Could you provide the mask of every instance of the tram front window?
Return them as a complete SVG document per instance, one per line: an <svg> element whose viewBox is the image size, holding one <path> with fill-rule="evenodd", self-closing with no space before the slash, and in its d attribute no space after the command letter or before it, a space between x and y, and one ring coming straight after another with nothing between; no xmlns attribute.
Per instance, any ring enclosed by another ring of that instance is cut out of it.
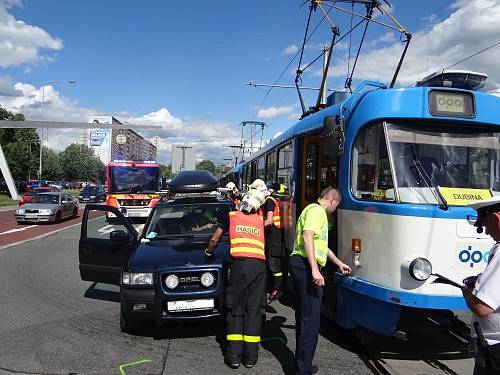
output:
<svg viewBox="0 0 500 375"><path fill-rule="evenodd" d="M495 192L500 192L500 130L493 128L480 128L476 125L457 125L451 126L425 125L405 125L387 124L387 137L389 142L400 201L411 203L437 203L437 195L435 191L437 187L489 189Z"/></svg>

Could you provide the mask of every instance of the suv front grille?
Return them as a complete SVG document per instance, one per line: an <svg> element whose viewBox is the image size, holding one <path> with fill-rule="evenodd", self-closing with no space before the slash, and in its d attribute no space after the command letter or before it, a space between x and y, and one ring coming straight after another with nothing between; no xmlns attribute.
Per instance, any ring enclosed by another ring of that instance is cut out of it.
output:
<svg viewBox="0 0 500 375"><path fill-rule="evenodd" d="M179 292L202 291L206 291L213 290L217 285L218 280L219 276L219 271L215 270L192 270L194 271L170 272L162 274L161 279L163 287L165 290L171 293ZM179 279L179 285L173 290L166 287L165 281L168 275L175 274ZM201 275L206 272L210 272L214 277L214 283L209 287L204 287L201 283Z"/></svg>

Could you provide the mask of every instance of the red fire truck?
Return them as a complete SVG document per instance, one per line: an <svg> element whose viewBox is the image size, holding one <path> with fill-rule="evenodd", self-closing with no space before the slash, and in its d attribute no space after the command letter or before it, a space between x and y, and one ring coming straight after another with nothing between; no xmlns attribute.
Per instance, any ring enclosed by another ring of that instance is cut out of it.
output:
<svg viewBox="0 0 500 375"><path fill-rule="evenodd" d="M108 194L106 204L118 208L126 216L132 218L147 218L152 209L160 199L158 193L159 183L160 165L154 162L140 161L115 161L107 164L106 169L106 190ZM112 223L115 216L111 213L107 213L107 221Z"/></svg>

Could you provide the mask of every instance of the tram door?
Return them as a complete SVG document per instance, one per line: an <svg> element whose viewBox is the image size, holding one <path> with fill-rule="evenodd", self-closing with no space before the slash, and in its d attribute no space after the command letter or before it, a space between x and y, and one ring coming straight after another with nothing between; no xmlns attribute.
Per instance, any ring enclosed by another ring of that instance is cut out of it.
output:
<svg viewBox="0 0 500 375"><path fill-rule="evenodd" d="M306 136L302 139L301 148L301 156L302 160L300 174L301 199L299 207L301 211L309 204L317 201L322 190L328 186L338 188L338 144L335 137ZM324 289L323 305L325 306L327 311L334 314L337 307L337 291L335 286L332 282L336 268L329 261L323 270L323 274L328 281ZM337 212L329 215L329 247L337 254L338 237Z"/></svg>
<svg viewBox="0 0 500 375"><path fill-rule="evenodd" d="M321 191L321 168L322 146L322 137L314 135L312 136L306 136L301 139L301 168L299 172L300 174L300 201L299 210L297 217L308 204L318 201L317 200Z"/></svg>

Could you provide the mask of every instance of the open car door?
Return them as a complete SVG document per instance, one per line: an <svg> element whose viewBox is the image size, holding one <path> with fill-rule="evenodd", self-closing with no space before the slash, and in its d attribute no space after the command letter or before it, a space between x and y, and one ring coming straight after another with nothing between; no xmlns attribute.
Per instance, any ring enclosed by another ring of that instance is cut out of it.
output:
<svg viewBox="0 0 500 375"><path fill-rule="evenodd" d="M79 244L79 267L81 279L85 281L99 282L120 285L120 279L122 267L127 263L138 242L138 234L133 225L117 208L105 205L87 204L85 208L82 221L81 234ZM112 225L106 223L104 213L110 212L116 215L116 222Z"/></svg>

